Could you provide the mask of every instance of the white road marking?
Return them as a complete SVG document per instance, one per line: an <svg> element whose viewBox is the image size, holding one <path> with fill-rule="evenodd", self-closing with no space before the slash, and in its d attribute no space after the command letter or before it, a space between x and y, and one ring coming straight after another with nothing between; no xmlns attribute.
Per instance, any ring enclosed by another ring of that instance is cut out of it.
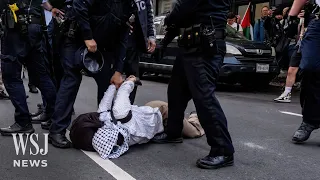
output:
<svg viewBox="0 0 320 180"><path fill-rule="evenodd" d="M119 180L137 180L134 178L111 161L107 159L105 160L100 157L96 152L92 152L84 151L82 149L82 152L95 162L106 171L116 179ZM66 136L70 141L69 133L70 133L68 129L67 131Z"/></svg>
<svg viewBox="0 0 320 180"><path fill-rule="evenodd" d="M295 113L284 111L278 111L281 113L295 116L302 117L304 117L300 114Z"/></svg>
<svg viewBox="0 0 320 180"><path fill-rule="evenodd" d="M263 150L267 148L264 147L251 142L247 142L242 144L244 144L244 145L254 149L262 149Z"/></svg>

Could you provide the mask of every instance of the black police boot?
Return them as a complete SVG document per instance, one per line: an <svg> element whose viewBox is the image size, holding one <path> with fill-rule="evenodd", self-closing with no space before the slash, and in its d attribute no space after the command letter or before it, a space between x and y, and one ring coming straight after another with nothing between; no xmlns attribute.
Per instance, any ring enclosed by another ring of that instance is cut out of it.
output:
<svg viewBox="0 0 320 180"><path fill-rule="evenodd" d="M8 95L3 91L1 91L0 94L0 100L9 100L10 99Z"/></svg>
<svg viewBox="0 0 320 180"><path fill-rule="evenodd" d="M162 133L160 134L155 136L152 140L152 142L160 144L167 143L181 143L183 142L183 138L181 137L175 138L169 137L166 133Z"/></svg>
<svg viewBox="0 0 320 180"><path fill-rule="evenodd" d="M38 111L37 112L33 113L30 114L32 118L33 117L38 116L44 112L45 108L42 103L38 104L37 103Z"/></svg>
<svg viewBox="0 0 320 180"><path fill-rule="evenodd" d="M40 124L41 122L45 122L49 120L50 119L52 115L50 114L45 113L47 112L43 112L43 113L37 116L31 118L31 122L34 124Z"/></svg>
<svg viewBox="0 0 320 180"><path fill-rule="evenodd" d="M60 148L71 148L72 144L71 143L66 137L64 134L54 134L50 133L49 136L49 140L48 140L50 144L51 144L55 147Z"/></svg>
<svg viewBox="0 0 320 180"><path fill-rule="evenodd" d="M47 120L49 121L41 122L41 128L45 130L49 130L52 123L51 119Z"/></svg>
<svg viewBox="0 0 320 180"><path fill-rule="evenodd" d="M199 168L208 169L216 169L228 166L232 166L234 163L234 159L233 155L229 156L209 156L211 155L207 156L198 160L196 163Z"/></svg>
<svg viewBox="0 0 320 180"><path fill-rule="evenodd" d="M37 94L38 92L38 91L35 85L30 84L28 85L29 87L29 92L32 93Z"/></svg>
<svg viewBox="0 0 320 180"><path fill-rule="evenodd" d="M14 124L6 128L0 128L0 131L1 135L6 136L11 136L12 133L25 133L25 134L29 133L31 134L35 132L34 128L33 128L32 124L28 124L24 126L19 125L18 123L14 123Z"/></svg>
<svg viewBox="0 0 320 180"><path fill-rule="evenodd" d="M316 126L303 122L302 123L298 129L294 134L292 140L293 142L300 143L305 141L309 139L310 136L312 131L319 128L319 126Z"/></svg>

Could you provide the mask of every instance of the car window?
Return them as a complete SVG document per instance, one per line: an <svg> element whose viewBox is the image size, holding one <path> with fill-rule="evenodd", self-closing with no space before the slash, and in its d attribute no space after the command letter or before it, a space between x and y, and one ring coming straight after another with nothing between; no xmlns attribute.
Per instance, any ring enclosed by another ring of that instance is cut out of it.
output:
<svg viewBox="0 0 320 180"><path fill-rule="evenodd" d="M239 32L235 29L230 26L231 25L226 25L227 38L228 37L235 38L237 39L248 40L243 34Z"/></svg>

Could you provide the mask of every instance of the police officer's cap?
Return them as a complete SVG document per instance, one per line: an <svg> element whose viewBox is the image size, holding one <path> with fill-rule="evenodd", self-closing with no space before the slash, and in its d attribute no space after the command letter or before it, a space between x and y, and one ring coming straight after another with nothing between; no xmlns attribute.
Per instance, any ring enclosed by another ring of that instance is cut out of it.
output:
<svg viewBox="0 0 320 180"><path fill-rule="evenodd" d="M104 65L104 59L102 53L98 50L94 53L88 51L88 49L84 46L77 51L76 55L76 59L79 63L81 67L81 73L88 76L98 73L103 67Z"/></svg>

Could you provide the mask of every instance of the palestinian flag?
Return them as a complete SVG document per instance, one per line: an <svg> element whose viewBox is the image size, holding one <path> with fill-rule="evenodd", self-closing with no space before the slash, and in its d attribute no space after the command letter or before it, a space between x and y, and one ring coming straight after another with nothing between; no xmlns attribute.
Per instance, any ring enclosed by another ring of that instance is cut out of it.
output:
<svg viewBox="0 0 320 180"><path fill-rule="evenodd" d="M250 9L251 5L251 2L250 2L246 11L241 22L241 25L243 29L243 33L246 38L250 40L253 40L253 28L250 22L251 22L251 7Z"/></svg>

